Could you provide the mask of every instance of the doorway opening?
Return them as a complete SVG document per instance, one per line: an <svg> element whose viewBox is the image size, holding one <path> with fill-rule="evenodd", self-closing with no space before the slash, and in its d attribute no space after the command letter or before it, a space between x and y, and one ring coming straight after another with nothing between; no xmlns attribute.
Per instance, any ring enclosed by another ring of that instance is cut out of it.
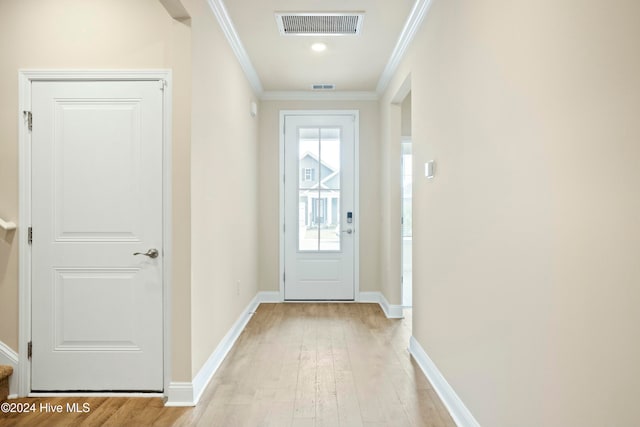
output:
<svg viewBox="0 0 640 427"><path fill-rule="evenodd" d="M412 305L412 287L413 283L412 276L412 198L413 170L411 128L411 92L409 92L401 102L401 183L401 231L400 235L401 241L402 293L402 306L409 309Z"/></svg>
<svg viewBox="0 0 640 427"><path fill-rule="evenodd" d="M401 247L402 253L401 259L402 265L402 306L409 309L412 305L412 197L413 167L412 144L410 138L403 138L402 145L402 161L401 168L402 172L401 213L401 235L402 243Z"/></svg>

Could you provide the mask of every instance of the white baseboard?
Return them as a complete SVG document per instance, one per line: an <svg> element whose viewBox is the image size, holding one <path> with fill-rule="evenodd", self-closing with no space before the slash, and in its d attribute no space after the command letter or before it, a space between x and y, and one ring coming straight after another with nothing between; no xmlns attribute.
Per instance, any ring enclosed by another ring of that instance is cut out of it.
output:
<svg viewBox="0 0 640 427"><path fill-rule="evenodd" d="M198 402L206 387L240 335L253 314L261 302L267 302L267 299L272 296L270 292L259 292L250 302L207 360L191 382L171 382L167 391L167 399L166 406L195 406Z"/></svg>
<svg viewBox="0 0 640 427"><path fill-rule="evenodd" d="M172 406L181 407L185 406L190 407L196 404L194 392L193 383L189 382L170 382L169 386L166 392L167 397L167 401L165 402L165 406Z"/></svg>
<svg viewBox="0 0 640 427"><path fill-rule="evenodd" d="M87 398L98 397L115 397L138 398L164 398L164 393L160 392L151 392L147 393L141 392L68 392L29 392L26 397L33 397L37 398L42 397L50 397L54 398L69 397L83 397Z"/></svg>
<svg viewBox="0 0 640 427"><path fill-rule="evenodd" d="M416 339L412 335L409 345L409 351L431 383L440 398L446 407L458 427L481 427L453 389Z"/></svg>
<svg viewBox="0 0 640 427"><path fill-rule="evenodd" d="M18 394L18 366L19 358L17 353L4 343L0 340L0 365L12 366L13 370L13 373L9 379L9 398L16 398Z"/></svg>
<svg viewBox="0 0 640 427"><path fill-rule="evenodd" d="M276 303L283 302L283 299L278 291L260 291L262 292L258 292L257 296L256 296L258 303Z"/></svg>
<svg viewBox="0 0 640 427"><path fill-rule="evenodd" d="M378 303L384 312L387 318L404 318L402 305L394 305L390 304L384 295L380 292L360 292L359 295L358 302Z"/></svg>

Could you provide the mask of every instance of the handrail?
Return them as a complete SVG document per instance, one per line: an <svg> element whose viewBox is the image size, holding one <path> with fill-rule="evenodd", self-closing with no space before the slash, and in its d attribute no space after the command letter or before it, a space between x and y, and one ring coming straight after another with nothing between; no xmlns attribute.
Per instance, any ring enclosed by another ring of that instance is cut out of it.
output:
<svg viewBox="0 0 640 427"><path fill-rule="evenodd" d="M6 231L16 230L16 224L13 222L7 222L3 220L0 217L0 229L4 229Z"/></svg>

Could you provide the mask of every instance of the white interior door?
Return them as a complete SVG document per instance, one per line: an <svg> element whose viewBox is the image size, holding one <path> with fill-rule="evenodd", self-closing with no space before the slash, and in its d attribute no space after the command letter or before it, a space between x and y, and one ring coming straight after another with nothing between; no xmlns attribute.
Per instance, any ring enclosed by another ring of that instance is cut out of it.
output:
<svg viewBox="0 0 640 427"><path fill-rule="evenodd" d="M32 391L74 390L159 391L163 389L162 179L163 93L159 81L79 81L75 82L32 82L32 228Z"/></svg>
<svg viewBox="0 0 640 427"><path fill-rule="evenodd" d="M355 115L286 115L285 120L285 144L284 151L285 179L284 190L285 222L284 286L285 300L354 300L354 257L356 224L354 159L355 153Z"/></svg>

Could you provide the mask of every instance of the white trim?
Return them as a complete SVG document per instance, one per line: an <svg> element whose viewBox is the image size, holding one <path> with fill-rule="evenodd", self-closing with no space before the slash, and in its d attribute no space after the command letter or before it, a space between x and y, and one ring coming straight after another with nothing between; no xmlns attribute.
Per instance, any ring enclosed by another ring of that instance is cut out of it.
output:
<svg viewBox="0 0 640 427"><path fill-rule="evenodd" d="M409 15L388 62L379 79L376 90L379 95L382 95L396 71L405 54L408 47L415 36L430 8L433 0L416 0L416 1Z"/></svg>
<svg viewBox="0 0 640 427"><path fill-rule="evenodd" d="M364 291L359 293L358 297L357 302L364 303L379 303L380 301L380 297L381 293L376 291Z"/></svg>
<svg viewBox="0 0 640 427"><path fill-rule="evenodd" d="M97 70L91 69L83 70L61 69L55 69L51 70L19 70L19 75L24 77L29 81L63 81L74 80L97 81L107 81L128 80L137 81L160 80L171 76L171 70L151 69L129 69ZM22 112L20 112L20 118L22 123ZM30 109L30 98L27 103Z"/></svg>
<svg viewBox="0 0 640 427"><path fill-rule="evenodd" d="M409 345L409 351L428 379L458 427L480 427L480 425L451 386L446 380L435 364L429 357L418 341L412 335Z"/></svg>
<svg viewBox="0 0 640 427"><path fill-rule="evenodd" d="M215 16L237 59L249 83L258 97L263 91L261 81L245 49L222 0L208 0L208 3Z"/></svg>
<svg viewBox="0 0 640 427"><path fill-rule="evenodd" d="M31 333L31 252L30 247L27 243L28 235L28 226L23 226L31 223L31 134L28 130L26 120L22 111L31 111L31 81L41 73L34 72L28 73L19 71L19 94L18 127L19 140L18 144L19 154L19 223L18 231L19 291L19 337L18 353L19 357L18 374L18 396L23 397L27 395L30 390L30 363L27 356L27 348Z"/></svg>
<svg viewBox="0 0 640 427"><path fill-rule="evenodd" d="M391 101L392 104L398 104L396 105L402 104L411 91L411 74L409 73L404 80L396 92L394 96Z"/></svg>
<svg viewBox="0 0 640 427"><path fill-rule="evenodd" d="M386 298L382 293L377 291L371 292L360 292L358 297L357 302L364 303L378 303L385 314L387 318L399 319L404 318L403 309L403 305L394 305L390 304Z"/></svg>
<svg viewBox="0 0 640 427"><path fill-rule="evenodd" d="M172 81L172 71L167 69L163 93L163 180L162 191L163 207L163 279L164 283L163 290L163 358L164 362L163 371L163 389L165 393L171 381L172 342L171 338L172 324L172 288L171 284L173 259L173 214L173 203L172 190L173 186L172 151L173 114Z"/></svg>
<svg viewBox="0 0 640 427"><path fill-rule="evenodd" d="M274 297L275 292L258 292L243 311L231 328L223 338L196 375L191 383L185 382L170 384L166 406L194 406L197 404L210 381L244 329L259 305Z"/></svg>
<svg viewBox="0 0 640 427"><path fill-rule="evenodd" d="M15 223L11 221L6 221L0 218L0 229L1 229L7 232L15 230L17 227Z"/></svg>
<svg viewBox="0 0 640 427"><path fill-rule="evenodd" d="M18 368L19 358L17 353L12 349L0 340L0 365L5 365L13 367L13 373L9 379L9 398L16 398L18 391Z"/></svg>
<svg viewBox="0 0 640 427"><path fill-rule="evenodd" d="M278 279L279 285L279 296L282 301L284 301L284 277L285 265L284 260L285 256L284 235L285 224L284 219L284 214L285 210L284 205L285 201L284 194L285 183L284 178L285 174L284 155L285 129L285 120L286 112L281 110L280 112L279 129L279 155L278 159L279 169L279 214L279 275Z"/></svg>
<svg viewBox="0 0 640 427"><path fill-rule="evenodd" d="M91 397L89 398L98 397L116 397L139 398L163 398L165 394L156 392L145 393L139 392L82 392L78 393L60 392L32 392L26 397L53 397L57 398L66 397Z"/></svg>
<svg viewBox="0 0 640 427"><path fill-rule="evenodd" d="M280 292L276 291L259 291L256 297L258 304L265 303L276 303L283 302Z"/></svg>
<svg viewBox="0 0 640 427"><path fill-rule="evenodd" d="M193 379L194 405L198 403L206 387L230 350L240 335L254 313L259 304L256 297L253 298L227 333L223 338Z"/></svg>
<svg viewBox="0 0 640 427"><path fill-rule="evenodd" d="M171 382L167 390L167 400L164 406L175 407L191 407L195 406L193 383L189 382Z"/></svg>
<svg viewBox="0 0 640 427"><path fill-rule="evenodd" d="M354 283L354 302L356 301L360 292L360 237L360 218L361 214L360 205L360 131L359 110L354 111L354 124L355 128L354 155L354 213L355 217L354 230Z"/></svg>
<svg viewBox="0 0 640 427"><path fill-rule="evenodd" d="M379 97L377 92L363 91L336 91L324 92L302 91L266 91L261 94L260 99L268 101L348 101L377 101Z"/></svg>
<svg viewBox="0 0 640 427"><path fill-rule="evenodd" d="M284 301L284 284L283 277L285 270L285 250L284 246L285 242L284 230L285 222L284 189L285 122L285 116L333 116L342 115L354 117L354 212L355 220L353 225L355 230L359 231L360 217L359 183L360 133L359 110L281 110L280 115L279 130L280 134L279 153L279 231L280 258L279 281L280 300ZM354 301L358 301L359 291L360 267L360 241L358 232L354 232Z"/></svg>
<svg viewBox="0 0 640 427"><path fill-rule="evenodd" d="M163 110L163 250L164 257L163 264L163 383L166 391L171 375L171 297L172 233L172 193L171 164L172 142L172 70L18 70L19 86L18 126L19 134L19 222L22 226L18 228L19 274L19 339L17 376L18 380L18 395L22 397L29 395L31 382L30 363L27 357L27 345L31 338L31 249L27 242L28 226L31 222L31 136L22 112L31 110L31 82L36 81L115 81L119 80L138 81L146 81L153 80L164 81Z"/></svg>

